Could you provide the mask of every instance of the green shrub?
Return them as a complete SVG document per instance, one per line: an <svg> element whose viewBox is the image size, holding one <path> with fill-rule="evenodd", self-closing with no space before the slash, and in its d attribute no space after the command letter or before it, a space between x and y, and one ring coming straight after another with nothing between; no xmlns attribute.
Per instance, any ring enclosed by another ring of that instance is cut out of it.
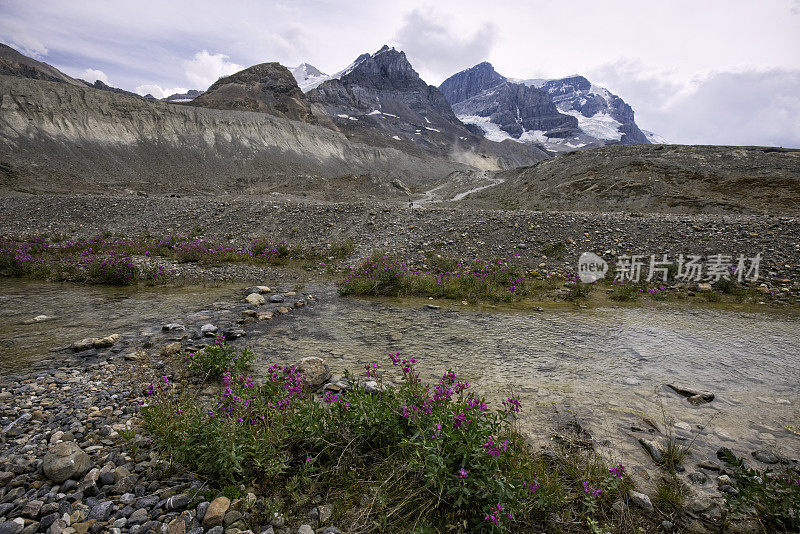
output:
<svg viewBox="0 0 800 534"><path fill-rule="evenodd" d="M568 292L564 299L572 301L587 299L594 287L594 285L590 283L585 283L575 280L568 287Z"/></svg>
<svg viewBox="0 0 800 534"><path fill-rule="evenodd" d="M227 344L223 335L215 337L213 345L209 345L198 351L189 355L189 369L213 379L217 379L227 371L238 373L246 371L252 362L254 355L248 348L237 349Z"/></svg>
<svg viewBox="0 0 800 534"><path fill-rule="evenodd" d="M634 301L638 300L640 293L634 285L623 283L615 283L610 298L613 300L623 302Z"/></svg>
<svg viewBox="0 0 800 534"><path fill-rule="evenodd" d="M96 256L91 259L85 267L85 272L86 276L90 282L95 283L113 285L130 285L136 283L139 277L139 270L130 257L122 252L122 254L111 251L107 256Z"/></svg>
<svg viewBox="0 0 800 534"><path fill-rule="evenodd" d="M348 236L345 240L331 243L328 251L329 255L337 259L343 259L352 255L355 251L355 244L352 238Z"/></svg>
<svg viewBox="0 0 800 534"><path fill-rule="evenodd" d="M738 495L726 494L726 510L731 520L736 521L746 518L757 518L766 531L773 532L777 531L794 532L800 531L800 474L796 469L779 472L769 469L762 471L747 467L741 459L732 454L730 450L722 449L722 457L732 468L732 477L737 483Z"/></svg>

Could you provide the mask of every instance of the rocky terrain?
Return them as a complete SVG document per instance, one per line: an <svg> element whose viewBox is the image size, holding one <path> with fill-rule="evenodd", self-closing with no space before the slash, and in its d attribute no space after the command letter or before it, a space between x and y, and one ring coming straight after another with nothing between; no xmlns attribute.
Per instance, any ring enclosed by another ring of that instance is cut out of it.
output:
<svg viewBox="0 0 800 534"><path fill-rule="evenodd" d="M145 435L137 428L139 409L146 400L146 386L179 371L170 361L212 342L214 334L223 333L230 339L259 334L267 323L315 302L311 295L260 288L268 293L256 305L246 301L230 302L180 318L181 323L143 324L138 332L115 333L82 340L60 350L59 364L0 376L0 425L3 430L0 445L0 533L13 534L40 532L69 534L138 532L198 533L249 532L244 523L265 522L257 532L281 533L308 532L340 533L330 522L332 506L323 503L322 496L313 496L307 515L291 518L267 513L264 500L244 490L241 498L230 499L208 489L207 482L185 471L173 472L159 459ZM206 394L201 383L195 394Z"/></svg>
<svg viewBox="0 0 800 534"><path fill-rule="evenodd" d="M227 197L212 199L205 197L96 197L47 195L4 198L6 209L0 215L0 235L97 235L105 231L129 237L146 234L187 235L200 228L205 235L228 239L243 245L253 238L260 237L319 246L352 238L358 251L349 261L354 262L376 249L392 252L419 266L426 265L426 253L463 258L489 258L520 255L515 261L527 267L567 274L574 273L580 253L593 250L611 260L620 254L660 254L719 253L733 255L762 253L761 275L767 286L788 302L794 302L800 287L800 249L795 236L800 229L797 217L555 212L469 209L458 207L439 207L434 203L411 209L403 204L347 203L313 203L297 197L273 196L269 198Z"/></svg>
<svg viewBox="0 0 800 534"><path fill-rule="evenodd" d="M494 177L504 181L501 185L472 194L468 198L477 205L511 208L568 210L690 213L719 214L725 213L797 215L800 211L800 150L757 147L683 146L679 145L641 145L637 146L613 146L569 153L537 165L498 173Z"/></svg>
<svg viewBox="0 0 800 534"><path fill-rule="evenodd" d="M4 44L0 43L0 75L4 75L50 81L79 86L81 86L85 83L68 76L57 69L46 63L40 62L22 54L16 50Z"/></svg>

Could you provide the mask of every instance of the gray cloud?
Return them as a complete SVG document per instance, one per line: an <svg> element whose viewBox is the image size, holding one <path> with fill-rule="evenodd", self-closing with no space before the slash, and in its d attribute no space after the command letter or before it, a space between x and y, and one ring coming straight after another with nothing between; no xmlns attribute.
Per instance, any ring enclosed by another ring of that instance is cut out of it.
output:
<svg viewBox="0 0 800 534"><path fill-rule="evenodd" d="M486 60L495 44L499 30L493 23L485 22L476 30L470 33L460 32L446 26L435 14L416 9L405 16L403 23L392 42L405 52L416 69L426 78L433 80L443 79L454 73Z"/></svg>
<svg viewBox="0 0 800 534"><path fill-rule="evenodd" d="M643 128L651 130L673 142L690 144L761 145L800 147L800 97L800 70L774 68L768 69L731 69L698 73L688 81L677 81L665 72L649 72L640 64L624 61L617 64L604 66L591 73L591 80L609 88L628 102L635 110L638 124Z"/></svg>

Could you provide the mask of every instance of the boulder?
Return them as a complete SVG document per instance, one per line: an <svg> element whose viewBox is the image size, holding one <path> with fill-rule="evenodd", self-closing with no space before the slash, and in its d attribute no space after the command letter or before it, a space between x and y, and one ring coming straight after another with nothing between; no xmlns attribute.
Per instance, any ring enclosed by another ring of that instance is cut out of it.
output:
<svg viewBox="0 0 800 534"><path fill-rule="evenodd" d="M90 457L74 442L62 442L57 444L45 455L42 466L44 474L52 481L59 484L69 479L75 479L83 476L90 470Z"/></svg>
<svg viewBox="0 0 800 534"><path fill-rule="evenodd" d="M632 503L641 508L648 511L653 511L653 506L648 496L642 493L637 492L629 489L628 496Z"/></svg>
<svg viewBox="0 0 800 534"><path fill-rule="evenodd" d="M111 347L121 339L121 336L118 334L114 334L98 339L94 340L93 346L98 349Z"/></svg>
<svg viewBox="0 0 800 534"><path fill-rule="evenodd" d="M313 390L320 387L331 377L331 373L327 364L322 358L316 357L307 357L300 360L297 365L297 369L304 375L306 384Z"/></svg>
<svg viewBox="0 0 800 534"><path fill-rule="evenodd" d="M202 325L201 330L202 335L206 336L207 337L213 337L218 331L218 327L214 325L209 323L210 324L206 324Z"/></svg>
<svg viewBox="0 0 800 534"><path fill-rule="evenodd" d="M213 500L208 507L205 513L202 523L205 528L208 529L222 525L224 517L230 506L231 502L227 497L221 496Z"/></svg>
<svg viewBox="0 0 800 534"><path fill-rule="evenodd" d="M95 342L100 340L96 338L84 338L84 339L77 341L72 344L72 350L76 352L80 352L88 350L94 347Z"/></svg>
<svg viewBox="0 0 800 534"><path fill-rule="evenodd" d="M245 299L246 302L254 306L259 306L264 305L266 301L264 297L259 293L249 293Z"/></svg>

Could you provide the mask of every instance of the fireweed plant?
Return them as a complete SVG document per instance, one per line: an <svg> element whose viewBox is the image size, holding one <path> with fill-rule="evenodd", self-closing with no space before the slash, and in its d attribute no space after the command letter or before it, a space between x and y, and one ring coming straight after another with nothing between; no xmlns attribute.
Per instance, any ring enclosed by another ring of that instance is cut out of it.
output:
<svg viewBox="0 0 800 534"><path fill-rule="evenodd" d="M348 531L359 532L520 532L543 523L555 512L569 524L611 520L610 505L632 486L622 467L580 470L580 478L532 454L515 424L521 406L517 397L508 397L497 410L452 370L431 384L421 380L416 359L391 354L385 370L376 364L367 364L365 377L345 376L352 386L343 391L311 392L295 367L272 365L259 385L249 375L228 371L222 372L220 394L208 405L163 380L148 387L142 413L143 425L158 448L175 461L219 484L250 484L269 495L282 494L285 505L302 514L304 502L298 496L326 492L341 514L350 509ZM382 387L386 373L403 376L398 386ZM363 382L378 381L381 387L365 389ZM599 488L587 498L584 488Z"/></svg>
<svg viewBox="0 0 800 534"><path fill-rule="evenodd" d="M252 264L283 265L293 262L316 264L327 258L341 259L351 254L355 247L351 239L333 243L319 250L272 240L254 239L248 245L238 247L214 238L173 236L160 238L120 239L98 236L92 238L63 240L38 237L23 239L0 237L0 274L15 276L119 285L127 285L139 282L158 283L165 281L170 272L162 266L149 266L147 261L133 261L134 255L143 259L160 257L182 262L195 262L207 264L241 263Z"/></svg>
<svg viewBox="0 0 800 534"><path fill-rule="evenodd" d="M127 248L106 246L101 239L52 243L39 237L24 241L11 240L0 237L0 273L10 276L24 276L60 280L72 280L81 282L114 285L131 285L139 282L152 283L163 283L169 274L163 266L142 266L133 261Z"/></svg>
<svg viewBox="0 0 800 534"><path fill-rule="evenodd" d="M219 335L214 338L214 344L206 346L196 352L188 354L186 358L188 363L189 370L216 380L223 375L226 371L243 372L247 370L252 362L254 355L248 348L238 349L227 344L224 335Z"/></svg>
<svg viewBox="0 0 800 534"><path fill-rule="evenodd" d="M419 270L402 261L385 256L368 257L360 266L350 266L346 277L338 283L340 295L392 296L427 296L454 299L510 301L532 295L533 291L555 282L548 282L550 275L527 273L516 265L513 257L489 261L477 259L457 261L428 270Z"/></svg>

